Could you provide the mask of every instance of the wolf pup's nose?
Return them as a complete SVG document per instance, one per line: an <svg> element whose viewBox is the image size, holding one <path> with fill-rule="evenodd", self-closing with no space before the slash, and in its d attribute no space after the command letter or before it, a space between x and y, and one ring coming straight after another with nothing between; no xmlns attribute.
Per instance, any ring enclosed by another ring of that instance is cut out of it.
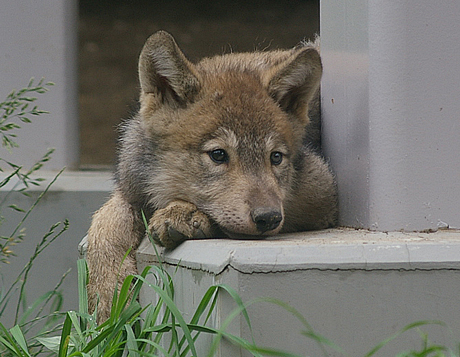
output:
<svg viewBox="0 0 460 357"><path fill-rule="evenodd" d="M279 226L282 220L282 214L280 210L268 207L261 207L255 209L251 212L251 216L253 221L256 225L258 232L262 233L273 230Z"/></svg>

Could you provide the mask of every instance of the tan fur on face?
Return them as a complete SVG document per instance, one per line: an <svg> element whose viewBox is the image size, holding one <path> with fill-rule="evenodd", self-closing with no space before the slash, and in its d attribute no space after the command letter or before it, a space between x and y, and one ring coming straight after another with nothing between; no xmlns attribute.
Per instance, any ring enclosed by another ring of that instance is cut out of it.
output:
<svg viewBox="0 0 460 357"><path fill-rule="evenodd" d="M155 187L149 187L146 191L165 192L174 192L174 197L157 194L151 203L159 208L166 207L174 198L193 203L219 225L227 235L261 235L251 217L251 213L257 206L270 207L283 212L283 202L293 171L292 166L289 162L291 154L301 145L302 131L301 122L291 118L272 100L258 77L253 74L236 74L232 73L201 75L204 85L198 101L189 105L187 109L176 110L166 125L158 129L158 122L163 122L165 114L161 111L144 112L151 127L146 129L156 136L159 129L162 136L168 136L167 146L161 148L163 164L158 174L161 180L154 180ZM208 152L215 149L223 149L229 154L229 164L217 165L209 158ZM270 164L270 154L274 151L283 152L284 161L278 168ZM185 187L180 184L184 179L194 181L194 187ZM281 225L268 233L275 234L281 229ZM218 179L218 186L214 185L213 178ZM155 119L160 114L160 120Z"/></svg>
<svg viewBox="0 0 460 357"><path fill-rule="evenodd" d="M95 214L88 235L88 264L90 268L90 301L93 309L99 297L99 321L109 317L111 299L116 282L136 272L134 249L122 265L122 259L128 248L136 249L145 232L141 217L142 210L148 217L148 228L158 243L171 249L184 240L223 237L261 237L276 233L326 228L335 224L337 217L337 197L334 178L323 158L317 154L319 140L319 125L316 114L312 125L307 113L318 113L318 91L322 70L319 54L315 45L307 44L288 50L223 55L204 59L195 65L188 61L170 35L161 31L147 39L139 61L139 76L141 87L139 114L123 125L116 175L116 189L111 199ZM212 156L216 149L220 155Z"/></svg>

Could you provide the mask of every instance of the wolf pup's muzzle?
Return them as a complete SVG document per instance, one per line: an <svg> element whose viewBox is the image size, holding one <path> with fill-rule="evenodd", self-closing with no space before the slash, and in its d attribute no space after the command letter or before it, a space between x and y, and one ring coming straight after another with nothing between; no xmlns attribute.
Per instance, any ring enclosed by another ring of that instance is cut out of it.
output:
<svg viewBox="0 0 460 357"><path fill-rule="evenodd" d="M256 225L258 232L263 233L276 229L279 226L283 219L282 212L278 209L270 207L258 207L251 212L251 217L253 221Z"/></svg>

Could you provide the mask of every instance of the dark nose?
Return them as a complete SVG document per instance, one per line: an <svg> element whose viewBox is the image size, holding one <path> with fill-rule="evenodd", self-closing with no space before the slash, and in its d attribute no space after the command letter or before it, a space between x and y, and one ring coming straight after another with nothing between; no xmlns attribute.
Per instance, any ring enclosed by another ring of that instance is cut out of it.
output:
<svg viewBox="0 0 460 357"><path fill-rule="evenodd" d="M262 233L273 230L279 226L282 220L282 214L280 210L269 207L260 207L255 209L251 212L251 216L253 221L256 225L258 232Z"/></svg>

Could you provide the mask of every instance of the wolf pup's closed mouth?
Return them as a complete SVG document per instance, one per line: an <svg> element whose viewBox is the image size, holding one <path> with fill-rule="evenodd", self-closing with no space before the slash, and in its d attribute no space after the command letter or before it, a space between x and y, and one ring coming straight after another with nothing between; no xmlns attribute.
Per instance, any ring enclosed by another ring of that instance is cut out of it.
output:
<svg viewBox="0 0 460 357"><path fill-rule="evenodd" d="M89 296L93 310L98 299L99 321L108 319L115 283L136 272L135 251L145 234L141 211L149 218L149 229L159 245L173 248L186 239L229 237L259 237L278 233L327 228L337 224L337 195L334 179L327 164L319 154L319 123L318 94L322 70L321 59L315 44L306 43L292 49L249 53L234 53L203 59L195 65L188 61L171 36L161 30L147 40L139 59L140 109L138 114L123 124L120 140L114 192L109 200L94 216L88 235ZM123 257L130 247L132 251L122 264Z"/></svg>

